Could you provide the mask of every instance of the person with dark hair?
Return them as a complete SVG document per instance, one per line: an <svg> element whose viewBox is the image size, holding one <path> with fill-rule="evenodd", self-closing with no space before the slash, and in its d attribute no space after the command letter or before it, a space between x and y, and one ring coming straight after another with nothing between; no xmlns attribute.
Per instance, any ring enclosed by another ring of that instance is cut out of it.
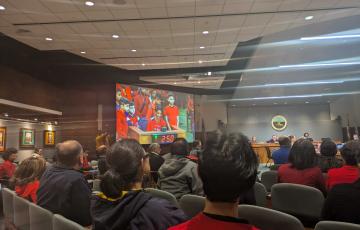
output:
<svg viewBox="0 0 360 230"><path fill-rule="evenodd" d="M108 147L104 145L100 145L96 150L96 154L98 158L98 165L99 175L103 175L109 168L109 167L106 161L106 154Z"/></svg>
<svg viewBox="0 0 360 230"><path fill-rule="evenodd" d="M81 166L80 157L83 151L82 147L78 141L70 140L56 145L55 149L57 161L54 165L47 169L40 180L40 186L37 193L38 201L38 205L56 214L59 214L83 226L90 226L92 222L90 211L90 203L91 191L83 175L79 170Z"/></svg>
<svg viewBox="0 0 360 230"><path fill-rule="evenodd" d="M284 183L292 183L305 185L314 187L320 190L324 193L326 192L325 187L325 182L322 173L320 169L317 165L315 148L310 140L304 139L298 139L294 144L290 150L289 157L289 163L281 165L278 170L278 181Z"/></svg>
<svg viewBox="0 0 360 230"><path fill-rule="evenodd" d="M197 157L199 157L199 154L201 150L202 146L202 144L200 140L195 140L193 143L193 148L190 153L190 155Z"/></svg>
<svg viewBox="0 0 360 230"><path fill-rule="evenodd" d="M209 134L205 144L205 148L199 158L199 167L198 171L200 177L203 182L204 192L206 196L205 205L203 212L194 217L190 220L182 224L173 227L168 230L204 229L211 230L227 229L252 230L257 229L245 220L238 218L238 207L239 201L254 185L257 176L258 162L257 157L250 144L248 138L238 133L233 133L229 135L223 134L220 130Z"/></svg>
<svg viewBox="0 0 360 230"><path fill-rule="evenodd" d="M104 174L100 183L100 187L102 192L94 196L92 200L92 214L94 222L93 229L97 230L118 229L142 229L151 230L166 229L171 226L181 223L185 220L185 216L183 212L166 200L153 197L150 194L143 191L141 186L144 174L150 171L149 161L148 156L142 147L136 140L130 139L123 139L113 145L107 153L106 157L110 167L110 169Z"/></svg>
<svg viewBox="0 0 360 230"><path fill-rule="evenodd" d="M188 145L187 141L183 138L177 138L171 145L171 154L170 158L166 159L164 163L159 170L159 177L158 184L160 189L172 193L179 200L183 195L188 194L203 195L202 183L197 173L197 164L185 157L188 155Z"/></svg>
<svg viewBox="0 0 360 230"><path fill-rule="evenodd" d="M148 123L147 127L147 131L155 131L159 132L162 131L166 131L167 129L167 125L165 121L162 116L162 111L161 109L157 109L156 112L155 117L151 120Z"/></svg>
<svg viewBox="0 0 360 230"><path fill-rule="evenodd" d="M2 155L3 160L4 158L4 162L0 164L0 180L6 180L2 182L6 184L5 181L10 179L13 175L15 171L16 167L14 163L13 163L14 161L17 157L18 150L14 148L8 148Z"/></svg>
<svg viewBox="0 0 360 230"><path fill-rule="evenodd" d="M334 168L338 168L342 166L342 161L336 158L337 151L337 147L335 143L330 139L326 139L321 143L320 148L320 154L318 157L318 163L320 168L323 173L327 173L329 169Z"/></svg>
<svg viewBox="0 0 360 230"><path fill-rule="evenodd" d="M15 188L15 191L17 195L26 199L34 203L37 203L37 198L36 194L38 189L40 185L40 181L39 180L44 172L46 168L46 162L44 158L37 154L33 154L30 157L22 161L19 166L16 170L13 176L10 181L11 185Z"/></svg>
<svg viewBox="0 0 360 230"><path fill-rule="evenodd" d="M266 142L268 143L277 143L278 142L278 138L277 135L272 135L272 138L271 139Z"/></svg>
<svg viewBox="0 0 360 230"><path fill-rule="evenodd" d="M348 183L338 184L333 187L329 192L324 204L322 211L322 216L323 220L327 220L345 222L360 224L360 214L359 210L360 204L360 179L358 178L352 183ZM360 141L350 141L343 146L342 152L347 152L344 154L353 155L357 163L357 167L360 167Z"/></svg>
<svg viewBox="0 0 360 230"><path fill-rule="evenodd" d="M358 153L348 146L350 145L344 145L344 147L340 149L341 156L344 161L344 165L340 168L335 168L331 169L328 171L328 175L326 183L327 189L330 190L334 185L339 184L348 183L352 183L356 181L359 177L359 170L357 160L356 158ZM353 142L348 142L351 143Z"/></svg>
<svg viewBox="0 0 360 230"><path fill-rule="evenodd" d="M272 157L274 161L274 164L284 164L288 162L289 151L290 151L291 146L291 142L289 138L285 136L280 136L278 140L278 141L280 145L280 149L276 150L272 153Z"/></svg>
<svg viewBox="0 0 360 230"><path fill-rule="evenodd" d="M148 149L150 166L151 172L150 172L153 179L156 184L158 180L158 171L161 166L164 162L165 161L164 158L160 155L161 151L161 148L160 144L156 143L152 143L149 147Z"/></svg>

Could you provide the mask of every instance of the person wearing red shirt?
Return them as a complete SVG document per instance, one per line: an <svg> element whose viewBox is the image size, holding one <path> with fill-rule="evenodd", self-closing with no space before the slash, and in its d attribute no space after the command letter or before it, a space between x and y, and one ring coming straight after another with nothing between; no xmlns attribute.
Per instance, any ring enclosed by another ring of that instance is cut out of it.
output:
<svg viewBox="0 0 360 230"><path fill-rule="evenodd" d="M31 202L36 203L37 201L37 196L36 194L40 184L39 180L46 168L46 161L41 156L37 154L33 154L32 156L22 161L18 168L16 170L12 179L11 180L11 184L13 184L15 188L15 191L17 195L31 201Z"/></svg>
<svg viewBox="0 0 360 230"><path fill-rule="evenodd" d="M162 128L167 126L166 123L162 117L162 112L159 108L156 112L156 115L154 119L149 122L147 127L147 131L162 131Z"/></svg>
<svg viewBox="0 0 360 230"><path fill-rule="evenodd" d="M116 111L116 127L117 135L116 139L125 138L127 138L128 132L128 126L126 114L129 110L129 101L125 98L121 98L121 105L120 109Z"/></svg>
<svg viewBox="0 0 360 230"><path fill-rule="evenodd" d="M356 152L357 151L353 151L345 146L340 150L340 152L342 157L345 162L345 165L340 168L334 168L329 170L328 173L327 181L326 182L326 186L328 190L332 189L333 186L337 184L352 183L359 179L359 168L357 167Z"/></svg>
<svg viewBox="0 0 360 230"><path fill-rule="evenodd" d="M148 96L148 92L147 90L143 88L139 88L139 92L134 98L134 102L136 110L136 115L141 118L145 118L147 115L147 111L150 107L150 101Z"/></svg>
<svg viewBox="0 0 360 230"><path fill-rule="evenodd" d="M175 102L174 96L170 95L168 98L169 105L164 108L164 112L165 120L167 124L169 130L176 129L178 128L179 124L179 112L178 107L174 104Z"/></svg>
<svg viewBox="0 0 360 230"><path fill-rule="evenodd" d="M300 184L309 186L317 188L325 194L326 193L325 186L325 181L320 168L316 165L317 161L315 149L311 141L306 139L300 139L295 142L290 151L289 156L289 163L281 165L278 170L278 179L280 183L289 183Z"/></svg>
<svg viewBox="0 0 360 230"><path fill-rule="evenodd" d="M198 230L202 229L211 230L256 230L257 228L250 224L247 220L238 218L238 205L240 198L250 190L254 185L257 176L258 160L256 155L251 147L247 138L239 133L233 133L228 136L218 131L209 134L203 153L199 156L198 172L200 177L203 182L203 187L206 197L204 210L193 218L186 222L169 228L169 230Z"/></svg>
<svg viewBox="0 0 360 230"><path fill-rule="evenodd" d="M2 155L2 159L3 157L4 161L1 165L0 163L0 179L6 180L10 179L13 175L15 171L16 167L13 162L17 157L17 149L13 148L8 148Z"/></svg>

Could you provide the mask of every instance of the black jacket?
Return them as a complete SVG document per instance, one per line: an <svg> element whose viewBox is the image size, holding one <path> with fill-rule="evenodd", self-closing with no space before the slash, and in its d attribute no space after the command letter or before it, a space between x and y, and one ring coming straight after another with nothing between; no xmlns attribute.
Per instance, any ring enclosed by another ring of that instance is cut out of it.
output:
<svg viewBox="0 0 360 230"><path fill-rule="evenodd" d="M55 165L48 168L40 179L40 186L37 192L38 205L56 214L59 214L67 218L84 226L90 226L92 222L90 212L90 207L91 191L83 175L79 172L75 170L60 166Z"/></svg>
<svg viewBox="0 0 360 230"><path fill-rule="evenodd" d="M111 201L97 196L93 196L92 203L92 214L94 222L93 230L109 230L113 229L126 230L164 230L171 226L184 222L186 218L183 212L166 200L153 197L149 194L143 191L131 191L122 198L115 201Z"/></svg>
<svg viewBox="0 0 360 230"><path fill-rule="evenodd" d="M360 224L360 213L359 209L360 205L360 178L355 183L349 184L340 184L336 185L330 190L326 199L324 205L322 212L322 218L325 220L339 221Z"/></svg>

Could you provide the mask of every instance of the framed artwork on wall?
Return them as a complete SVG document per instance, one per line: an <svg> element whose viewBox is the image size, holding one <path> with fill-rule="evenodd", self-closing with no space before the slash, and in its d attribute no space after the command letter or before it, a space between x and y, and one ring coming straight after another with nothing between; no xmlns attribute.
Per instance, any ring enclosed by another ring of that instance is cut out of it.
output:
<svg viewBox="0 0 360 230"><path fill-rule="evenodd" d="M6 127L0 127L0 152L4 152L6 149Z"/></svg>
<svg viewBox="0 0 360 230"><path fill-rule="evenodd" d="M45 130L44 133L44 147L54 147L55 145L55 131L47 130Z"/></svg>
<svg viewBox="0 0 360 230"><path fill-rule="evenodd" d="M33 129L21 128L20 131L20 139L19 137L20 142L19 144L20 148L34 148L35 146L35 130Z"/></svg>

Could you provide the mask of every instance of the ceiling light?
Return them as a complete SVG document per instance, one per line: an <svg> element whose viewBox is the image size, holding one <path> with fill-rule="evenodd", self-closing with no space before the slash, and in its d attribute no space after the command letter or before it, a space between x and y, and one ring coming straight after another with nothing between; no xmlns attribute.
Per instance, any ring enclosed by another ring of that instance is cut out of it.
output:
<svg viewBox="0 0 360 230"><path fill-rule="evenodd" d="M5 10L6 8L4 6L0 5L0 10Z"/></svg>
<svg viewBox="0 0 360 230"><path fill-rule="evenodd" d="M230 106L234 107L237 105L233 104Z"/></svg>
<svg viewBox="0 0 360 230"><path fill-rule="evenodd" d="M147 64L143 63L142 62L142 66L145 66Z"/></svg>
<svg viewBox="0 0 360 230"><path fill-rule="evenodd" d="M276 105L279 103L275 102L272 104Z"/></svg>
<svg viewBox="0 0 360 230"><path fill-rule="evenodd" d="M34 121L38 121L38 119L36 118L34 118Z"/></svg>
<svg viewBox="0 0 360 230"><path fill-rule="evenodd" d="M198 63L201 64L204 62L201 60L199 60Z"/></svg>
<svg viewBox="0 0 360 230"><path fill-rule="evenodd" d="M112 38L116 39L120 37L118 36L120 35L114 34L113 33Z"/></svg>
<svg viewBox="0 0 360 230"><path fill-rule="evenodd" d="M53 123L56 125L58 125L58 122L56 121Z"/></svg>
<svg viewBox="0 0 360 230"><path fill-rule="evenodd" d="M130 50L133 52L134 52L138 51L135 49Z"/></svg>
<svg viewBox="0 0 360 230"><path fill-rule="evenodd" d="M307 104L311 102L306 101L305 103Z"/></svg>
<svg viewBox="0 0 360 230"><path fill-rule="evenodd" d="M308 37L303 37L299 39L301 40L321 40L332 39L336 39L353 38L359 38L360 36L360 34L350 34L348 35L340 35L328 36L324 36Z"/></svg>
<svg viewBox="0 0 360 230"><path fill-rule="evenodd" d="M209 76L213 75L212 74L212 72L210 71L206 74Z"/></svg>
<svg viewBox="0 0 360 230"><path fill-rule="evenodd" d="M7 117L10 115L8 113L4 113L4 116Z"/></svg>
<svg viewBox="0 0 360 230"><path fill-rule="evenodd" d="M198 47L201 49L202 49L206 48L203 46Z"/></svg>
<svg viewBox="0 0 360 230"><path fill-rule="evenodd" d="M45 40L48 41L52 41L53 39L49 37L46 37Z"/></svg>
<svg viewBox="0 0 360 230"><path fill-rule="evenodd" d="M314 18L314 16L309 16L305 17L305 20L310 20Z"/></svg>
<svg viewBox="0 0 360 230"><path fill-rule="evenodd" d="M79 53L83 54L86 54L86 51L82 51Z"/></svg>
<svg viewBox="0 0 360 230"><path fill-rule="evenodd" d="M207 35L205 34L209 34L209 31L203 31L202 34Z"/></svg>
<svg viewBox="0 0 360 230"><path fill-rule="evenodd" d="M196 83L200 84L202 82L199 81Z"/></svg>
<svg viewBox="0 0 360 230"><path fill-rule="evenodd" d="M87 6L94 6L94 2L90 1L86 1L85 4Z"/></svg>
<svg viewBox="0 0 360 230"><path fill-rule="evenodd" d="M178 82L174 82L175 86L177 83Z"/></svg>

